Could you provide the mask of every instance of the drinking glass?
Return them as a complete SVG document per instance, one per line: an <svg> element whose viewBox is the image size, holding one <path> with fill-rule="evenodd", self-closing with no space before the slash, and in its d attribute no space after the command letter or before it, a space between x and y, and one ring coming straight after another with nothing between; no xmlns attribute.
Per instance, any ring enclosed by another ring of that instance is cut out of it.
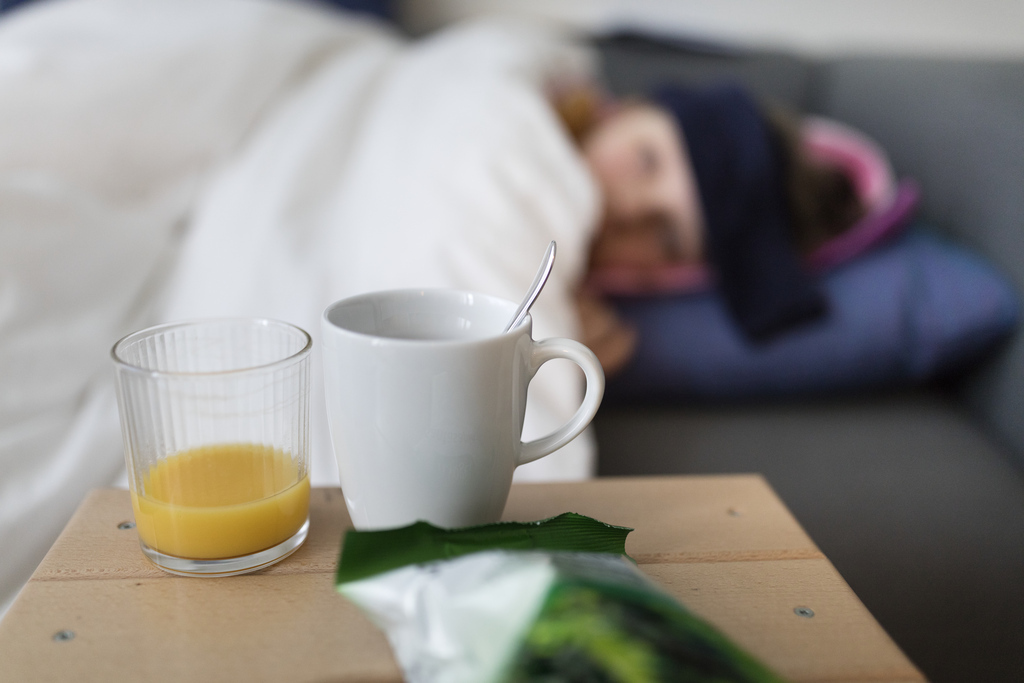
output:
<svg viewBox="0 0 1024 683"><path fill-rule="evenodd" d="M128 477L137 530L143 553L162 570L181 575L227 576L255 571L284 559L302 545L308 532L309 484L309 373L311 337L295 325L267 319L211 319L161 325L130 334L113 345L117 394Z"/></svg>

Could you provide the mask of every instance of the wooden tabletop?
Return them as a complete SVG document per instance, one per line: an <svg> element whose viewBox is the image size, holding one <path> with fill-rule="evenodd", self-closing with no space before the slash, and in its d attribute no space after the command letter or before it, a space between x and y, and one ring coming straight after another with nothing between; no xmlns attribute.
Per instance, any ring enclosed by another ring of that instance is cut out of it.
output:
<svg viewBox="0 0 1024 683"><path fill-rule="evenodd" d="M350 603L332 589L341 536L351 524L339 489L325 488L313 490L310 535L302 548L280 564L252 575L211 579L172 577L144 560L134 528L120 528L133 519L127 491L96 490L85 500L0 625L0 681L291 681L401 681L385 637ZM780 674L792 680L836 683L921 681L925 680L878 624L760 476L751 475L652 478L605 478L579 483L514 485L504 519L526 521L572 511L636 529L627 539L627 550L645 573Z"/></svg>

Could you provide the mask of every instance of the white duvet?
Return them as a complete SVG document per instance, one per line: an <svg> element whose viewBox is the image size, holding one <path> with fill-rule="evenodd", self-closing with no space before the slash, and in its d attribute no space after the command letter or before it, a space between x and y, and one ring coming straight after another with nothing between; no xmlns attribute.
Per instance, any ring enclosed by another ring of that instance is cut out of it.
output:
<svg viewBox="0 0 1024 683"><path fill-rule="evenodd" d="M14 12L0 21L0 605L25 581L87 490L123 478L123 462L108 349L120 335L155 322L212 315L253 315L284 319L308 329L318 342L320 312L332 301L358 292L398 287L457 286L518 300L529 284L548 240L559 242L555 270L534 310L536 338L578 334L572 300L599 205L596 187L543 96L548 79L586 76L590 54L558 36L522 25L475 23L411 42L384 26L291 2L228 0L57 0ZM582 381L573 366L549 363L533 383L525 437L534 438L560 425L578 407ZM564 449L516 473L520 479L577 479L591 475L594 444L587 433ZM314 355L312 427L314 485L335 484L337 475L325 425L319 358Z"/></svg>

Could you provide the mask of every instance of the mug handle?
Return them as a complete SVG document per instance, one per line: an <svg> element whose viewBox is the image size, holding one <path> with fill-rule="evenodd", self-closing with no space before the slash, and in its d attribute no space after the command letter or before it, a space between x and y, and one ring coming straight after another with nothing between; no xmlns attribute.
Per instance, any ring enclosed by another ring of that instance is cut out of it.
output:
<svg viewBox="0 0 1024 683"><path fill-rule="evenodd" d="M594 417L601 403L605 386L605 377L602 366L594 353L581 343L566 338L551 338L534 343L531 359L532 371L534 375L545 362L555 359L566 359L575 363L583 370L586 380L586 390L582 403L575 413L564 425L545 437L522 443L517 466L532 462L560 448L575 438L584 430Z"/></svg>

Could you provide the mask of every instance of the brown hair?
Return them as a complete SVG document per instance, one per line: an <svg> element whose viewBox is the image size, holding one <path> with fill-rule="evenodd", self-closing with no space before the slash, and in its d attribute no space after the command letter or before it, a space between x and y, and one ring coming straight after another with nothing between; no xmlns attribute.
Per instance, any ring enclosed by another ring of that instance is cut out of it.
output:
<svg viewBox="0 0 1024 683"><path fill-rule="evenodd" d="M569 86L564 86L555 90L552 94L551 99L557 115L577 145L581 146L585 138L598 123L607 107L608 99L606 95L590 84L576 84Z"/></svg>
<svg viewBox="0 0 1024 683"><path fill-rule="evenodd" d="M787 198L792 222L791 232L795 245L801 253L808 253L831 238L843 233L865 214L865 209L849 176L840 168L819 162L809 157L802 144L799 119L794 113L775 105L764 107L765 117L775 137L782 155Z"/></svg>

